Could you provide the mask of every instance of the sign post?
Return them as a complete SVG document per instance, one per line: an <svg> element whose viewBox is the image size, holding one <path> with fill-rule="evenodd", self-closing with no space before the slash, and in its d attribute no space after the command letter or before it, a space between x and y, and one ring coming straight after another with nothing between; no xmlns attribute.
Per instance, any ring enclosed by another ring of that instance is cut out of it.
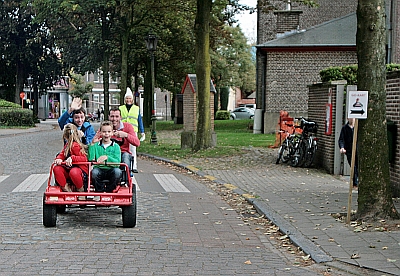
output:
<svg viewBox="0 0 400 276"><path fill-rule="evenodd" d="M350 225L351 215L352 193L353 184L355 160L357 148L358 121L358 119L367 119L368 97L368 91L349 91L349 98L347 110L347 118L355 118L353 133L353 140L352 149L351 164L350 175L349 188L348 203L346 223Z"/></svg>
<svg viewBox="0 0 400 276"><path fill-rule="evenodd" d="M25 94L22 90L22 92L20 92L20 95L19 93L21 100L22 104L22 108L24 108L24 100Z"/></svg>

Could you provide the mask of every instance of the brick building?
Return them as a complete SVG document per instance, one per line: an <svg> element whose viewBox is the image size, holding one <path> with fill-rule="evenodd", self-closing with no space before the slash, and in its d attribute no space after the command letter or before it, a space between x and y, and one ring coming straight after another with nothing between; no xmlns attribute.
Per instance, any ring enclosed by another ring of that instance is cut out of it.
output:
<svg viewBox="0 0 400 276"><path fill-rule="evenodd" d="M256 96L257 108L255 125L260 127L253 129L257 133L271 133L275 131L275 127L279 117L280 110L288 111L293 116L301 115L307 117L309 100L307 86L321 81L319 75L320 70L333 66L341 66L357 63L356 52L356 16L357 0L340 0L334 1L320 0L317 8L307 7L298 3L286 4L281 1L271 1L277 9L264 12L261 5L265 1L258 1L259 11L258 15L257 54L257 87ZM400 19L397 1L387 1L386 6L389 38L388 53L388 62L400 62L400 53L398 45L400 45Z"/></svg>
<svg viewBox="0 0 400 276"><path fill-rule="evenodd" d="M183 131L181 134L181 148L193 148L195 141L196 134L197 128L197 118L198 114L197 109L197 79L196 74L188 74L186 78L183 86L181 92L182 97L176 97L175 108L178 112L177 116L182 117L183 125ZM210 79L210 111L212 139L212 145L215 146L216 144L216 135L214 132L214 97L216 91L212 81Z"/></svg>
<svg viewBox="0 0 400 276"><path fill-rule="evenodd" d="M329 173L334 174L341 174L347 165L343 155L339 153L339 149L337 143L345 114L347 109L343 106L344 98L344 91L352 91L357 90L357 86L347 86L345 81L336 81L328 83L320 83L309 86L309 106L308 115L320 126L317 133L318 139L318 149L315 161L318 165ZM393 197L400 197L400 134L399 136L400 115L398 109L400 102L400 71L396 72L391 72L387 74L386 94L386 115L387 119L393 122L396 127L391 130L392 139L389 139L389 150L394 158L389 158L390 164L390 178L392 186ZM331 121L333 133L327 135L324 129L326 116L319 116L325 113L325 107L328 102L331 103L333 109Z"/></svg>

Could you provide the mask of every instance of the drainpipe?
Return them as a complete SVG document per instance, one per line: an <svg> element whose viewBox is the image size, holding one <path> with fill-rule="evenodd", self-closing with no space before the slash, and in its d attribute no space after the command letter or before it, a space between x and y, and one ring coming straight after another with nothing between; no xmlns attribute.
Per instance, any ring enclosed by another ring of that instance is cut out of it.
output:
<svg viewBox="0 0 400 276"><path fill-rule="evenodd" d="M256 101L257 105L256 107L254 119L253 134L259 134L264 133L264 125L263 123L265 107L265 56L261 53L260 48L257 48L257 62L258 66L256 68L256 88L257 86Z"/></svg>

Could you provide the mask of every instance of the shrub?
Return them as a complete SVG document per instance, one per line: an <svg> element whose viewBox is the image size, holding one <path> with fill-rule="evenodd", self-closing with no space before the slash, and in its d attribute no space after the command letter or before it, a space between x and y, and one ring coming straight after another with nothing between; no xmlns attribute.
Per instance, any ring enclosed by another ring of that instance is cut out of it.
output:
<svg viewBox="0 0 400 276"><path fill-rule="evenodd" d="M400 69L400 64L396 64L390 63L392 64L386 64L386 68L387 72L399 71Z"/></svg>
<svg viewBox="0 0 400 276"><path fill-rule="evenodd" d="M23 126L30 127L34 126L33 114L32 110L28 109L22 109L20 105L0 99L0 126Z"/></svg>
<svg viewBox="0 0 400 276"><path fill-rule="evenodd" d="M357 73L358 65L348 65L350 66L335 67L331 67L320 71L320 75L322 82L328 82L338 80L346 80L348 85L356 85L357 83ZM386 66L386 70L387 72L398 71L400 70L400 64L387 64Z"/></svg>
<svg viewBox="0 0 400 276"><path fill-rule="evenodd" d="M215 120L229 120L230 116L230 112L226 110L220 110L216 112Z"/></svg>
<svg viewBox="0 0 400 276"><path fill-rule="evenodd" d="M320 73L320 75L322 82L327 82L337 80L343 80L344 78L342 72L342 67L329 67L329 68L321 70Z"/></svg>
<svg viewBox="0 0 400 276"><path fill-rule="evenodd" d="M11 102L1 99L0 100L0 108L21 108L21 105Z"/></svg>

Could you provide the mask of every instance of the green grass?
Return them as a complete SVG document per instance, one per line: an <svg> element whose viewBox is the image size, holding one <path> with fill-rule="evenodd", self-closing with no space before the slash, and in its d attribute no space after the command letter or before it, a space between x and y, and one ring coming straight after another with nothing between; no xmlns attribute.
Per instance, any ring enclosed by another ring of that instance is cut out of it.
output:
<svg viewBox="0 0 400 276"><path fill-rule="evenodd" d="M215 120L215 131L217 135L217 146L209 149L196 152L192 152L191 149L181 149L180 144L180 134L183 130L183 125L179 125L175 124L171 121L157 121L156 129L158 145L152 145L150 142L151 133L149 128L146 134L146 141L142 142L137 152L145 153L170 159L183 159L193 157L199 158L203 157L214 158L240 154L244 148L253 147L267 147L274 144L275 140L275 135L271 134L254 134L251 128L253 125L253 120Z"/></svg>

